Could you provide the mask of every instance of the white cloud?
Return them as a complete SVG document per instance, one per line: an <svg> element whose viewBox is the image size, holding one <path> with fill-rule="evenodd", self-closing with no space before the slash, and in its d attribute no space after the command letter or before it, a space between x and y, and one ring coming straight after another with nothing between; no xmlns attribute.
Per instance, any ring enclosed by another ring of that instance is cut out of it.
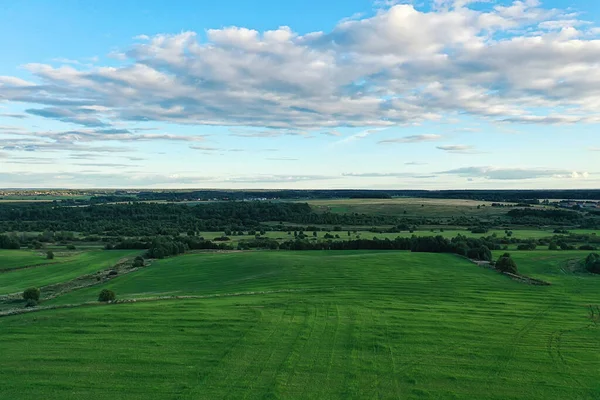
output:
<svg viewBox="0 0 600 400"><path fill-rule="evenodd" d="M596 67L600 60L600 41L590 36L598 29L570 12L545 8L533 0L520 1L476 10L470 0L436 1L437 8L424 12L409 4L388 3L373 16L342 20L329 32L317 32L300 35L287 26L265 32L239 27L206 30L207 41L202 41L195 32L149 36L140 34L128 50L111 52L111 57L130 62L117 66L64 65L58 68L41 64L25 65L34 77L32 82L13 77L0 77L1 99L31 104L30 112L43 117L86 126L111 125L120 121L164 121L188 124L268 127L274 129L329 131L338 127L381 127L449 118L461 113L495 121L544 124L600 122L596 115L600 109L600 73ZM88 112L82 107L101 107L104 111ZM545 109L561 109L560 113L548 115Z"/></svg>
<svg viewBox="0 0 600 400"><path fill-rule="evenodd" d="M367 129L342 139L334 143L337 144L344 144L356 141L367 137L373 134L377 133L381 131L381 129Z"/></svg>
<svg viewBox="0 0 600 400"><path fill-rule="evenodd" d="M458 153L467 154L475 152L475 150L473 146L467 145L443 145L439 146L436 146L437 149L453 153Z"/></svg>
<svg viewBox="0 0 600 400"><path fill-rule="evenodd" d="M568 179L585 179L589 177L588 172L581 172L564 170L546 169L541 168L537 169L517 168L483 167L465 167L439 172L439 174L445 174L456 175L468 178L479 178L493 180L519 180L545 178Z"/></svg>
<svg viewBox="0 0 600 400"><path fill-rule="evenodd" d="M418 135L412 135L399 138L382 140L378 142L379 144L400 143L416 143L436 141L440 140L443 136L436 134L422 134Z"/></svg>

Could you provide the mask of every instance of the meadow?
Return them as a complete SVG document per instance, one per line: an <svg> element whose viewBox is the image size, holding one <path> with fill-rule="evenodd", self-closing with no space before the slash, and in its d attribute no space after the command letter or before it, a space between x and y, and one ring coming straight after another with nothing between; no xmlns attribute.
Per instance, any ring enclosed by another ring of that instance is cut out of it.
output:
<svg viewBox="0 0 600 400"><path fill-rule="evenodd" d="M111 252L103 251L76 252L59 254L52 260L48 260L38 251L4 250L0 252L0 265L10 265L13 269L0 274L0 295L19 292L29 287L40 287L70 280L86 274L109 268L117 263L120 259L140 253L139 251L115 251ZM31 268L21 268L31 266Z"/></svg>
<svg viewBox="0 0 600 400"><path fill-rule="evenodd" d="M600 329L590 317L590 305L598 306L600 278L572 269L583 252L512 252L521 272L552 282L551 286L529 286L450 254L351 251L339 252L255 252L197 253L156 261L146 268L116 278L104 284L66 294L42 305L56 305L94 301L102 288L114 289L119 299L139 299L136 303L84 306L68 309L49 310L1 318L0 398L93 399L393 399L597 399L600 395ZM152 301L140 299L167 295L190 295L204 298Z"/></svg>
<svg viewBox="0 0 600 400"><path fill-rule="evenodd" d="M46 252L42 251L26 251L4 250L0 250L0 271L4 271L44 264L49 264L61 261L58 260L48 260L46 257Z"/></svg>
<svg viewBox="0 0 600 400"><path fill-rule="evenodd" d="M409 238L414 235L417 236L442 236L449 239L456 237L458 235L475 238L480 238L490 236L495 234L498 238L504 238L506 234L504 229L491 229L484 233L473 233L468 229L451 229L445 228L425 229L415 230L414 232L404 231L395 233L379 232L375 233L365 229L364 227L342 227L342 231L335 231L329 227L324 227L325 231L321 231L317 232L317 239L323 240L326 233L333 235L339 235L340 237L331 240L352 240L357 238L368 239L376 238L393 240L398 237L405 238ZM528 229L511 229L513 233L511 237L517 239L537 239L550 238L557 235L563 235L554 233L554 229L549 228L535 229L530 228ZM267 231L262 237L279 240L279 241L294 240L293 230L289 232L281 231ZM586 229L576 229L568 231L571 233L593 235L600 235L600 230ZM210 240L223 236L223 232L199 232L198 235ZM236 243L242 240L250 240L255 238L255 235L235 235L229 236L231 242ZM303 232L310 239L314 238L312 230ZM352 232L348 236L348 230Z"/></svg>
<svg viewBox="0 0 600 400"><path fill-rule="evenodd" d="M438 199L401 197L389 199L341 199L311 200L305 201L318 211L322 212L343 213L362 213L374 215L403 215L407 217L425 217L446 218L466 216L487 217L499 216L506 213L507 209L502 207L492 207L492 202L484 201L453 199Z"/></svg>

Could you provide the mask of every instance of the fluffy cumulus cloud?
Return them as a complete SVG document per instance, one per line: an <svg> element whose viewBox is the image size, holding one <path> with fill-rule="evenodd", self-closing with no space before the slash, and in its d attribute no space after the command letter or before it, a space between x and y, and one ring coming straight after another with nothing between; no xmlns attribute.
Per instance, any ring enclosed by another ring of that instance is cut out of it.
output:
<svg viewBox="0 0 600 400"><path fill-rule="evenodd" d="M0 76L0 96L4 101L28 103L27 113L89 128L106 127L116 122L163 121L187 124L267 127L285 131L318 130L332 133L336 127L380 127L431 120L437 121L459 113L497 121L553 124L600 121L597 114L600 108L600 41L597 37L598 29L570 12L546 8L536 0L523 0L474 8L474 0L434 0L434 6L427 11L407 2L383 2L374 16L345 19L330 31L298 35L290 26L262 32L240 27L207 30L205 40L193 32L147 36L142 33L133 40L130 48L121 50L116 66L91 66L64 62L59 68L43 64L29 64L24 67L34 76L30 81L8 76Z"/></svg>

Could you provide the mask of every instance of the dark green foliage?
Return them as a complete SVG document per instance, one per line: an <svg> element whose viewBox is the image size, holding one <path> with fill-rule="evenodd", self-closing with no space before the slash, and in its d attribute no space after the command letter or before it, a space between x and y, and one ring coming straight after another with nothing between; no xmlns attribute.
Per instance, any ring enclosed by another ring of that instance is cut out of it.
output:
<svg viewBox="0 0 600 400"><path fill-rule="evenodd" d="M54 258L54 254L50 249L46 254L46 258L49 260L53 260Z"/></svg>
<svg viewBox="0 0 600 400"><path fill-rule="evenodd" d="M76 250L76 246L72 244L70 244L66 246L67 250Z"/></svg>
<svg viewBox="0 0 600 400"><path fill-rule="evenodd" d="M37 307L38 303L36 300L31 299L27 299L26 303L25 304L25 308Z"/></svg>
<svg viewBox="0 0 600 400"><path fill-rule="evenodd" d="M531 242L527 243L519 244L517 247L518 250L524 250L528 251L535 250L537 246L534 242Z"/></svg>
<svg viewBox="0 0 600 400"><path fill-rule="evenodd" d="M596 247L595 247L591 245L581 245L578 249L580 250L593 251L597 250Z"/></svg>
<svg viewBox="0 0 600 400"><path fill-rule="evenodd" d="M114 301L116 297L114 292L108 289L103 289L100 293L98 299L98 301L103 302L107 302Z"/></svg>
<svg viewBox="0 0 600 400"><path fill-rule="evenodd" d="M596 253L591 253L586 257L585 262L585 267L588 272L596 274L600 274L600 255Z"/></svg>
<svg viewBox="0 0 600 400"><path fill-rule="evenodd" d="M496 269L502 272L507 272L515 274L517 273L517 266L515 262L511 257L509 253L505 253L496 261L495 266Z"/></svg>
<svg viewBox="0 0 600 400"><path fill-rule="evenodd" d="M160 237L153 240L146 254L147 258L152 258L161 259L165 257L182 254L189 248L184 242L177 240L170 240L166 238Z"/></svg>
<svg viewBox="0 0 600 400"><path fill-rule="evenodd" d="M15 237L6 235L0 235L0 249L18 249L20 248L20 244L19 240Z"/></svg>
<svg viewBox="0 0 600 400"><path fill-rule="evenodd" d="M550 242L549 247L548 245L548 250L558 250L558 246L556 242Z"/></svg>
<svg viewBox="0 0 600 400"><path fill-rule="evenodd" d="M36 302L38 302L40 298L41 292L39 288L35 287L32 287L25 290L22 295L23 299L28 300L32 300Z"/></svg>
<svg viewBox="0 0 600 400"><path fill-rule="evenodd" d="M397 224L399 219L392 216L357 214L315 213L307 203L285 202L218 202L194 205L143 203L121 204L98 204L85 207L75 207L45 204L0 204L0 231L40 231L45 232L38 239L45 242L51 242L55 240L70 240L73 232L114 236L171 235L201 231L221 231L230 233L244 231L257 230L264 234L265 228L261 223L276 221L314 225L318 224L335 225L372 225Z"/></svg>
<svg viewBox="0 0 600 400"><path fill-rule="evenodd" d="M573 223L577 223L584 219L583 214L573 211L556 209L546 210L548 209L528 208L511 209L507 214L513 221L522 224L536 225L543 224Z"/></svg>
<svg viewBox="0 0 600 400"><path fill-rule="evenodd" d="M132 266L136 268L143 267L145 263L144 260L144 258L140 256L136 256L136 257L133 262Z"/></svg>

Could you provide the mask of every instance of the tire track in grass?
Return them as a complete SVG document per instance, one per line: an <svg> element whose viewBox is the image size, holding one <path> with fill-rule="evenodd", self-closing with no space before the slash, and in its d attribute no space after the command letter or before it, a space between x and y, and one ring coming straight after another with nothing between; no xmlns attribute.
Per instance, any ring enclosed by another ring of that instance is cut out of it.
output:
<svg viewBox="0 0 600 400"><path fill-rule="evenodd" d="M552 304L551 304L541 310L532 317L528 319L524 325L511 337L510 343L506 346L507 350L503 358L497 363L495 375L498 377L504 374L508 366L512 361L517 353L518 346L522 341L539 323L546 315Z"/></svg>
<svg viewBox="0 0 600 400"><path fill-rule="evenodd" d="M308 348L309 352L304 354L307 355L312 353L312 357L305 357L305 358L309 365L306 366L305 370L312 371L314 372L319 370L319 367L324 364L320 361L320 357L323 353L322 348L327 345L329 320L329 304L320 303L318 308L323 308L324 312L322 311L319 319L315 320L315 326L319 328L314 330L315 334L314 339L317 343ZM302 384L302 389L300 397L303 398L307 397L307 389L313 389L307 384Z"/></svg>
<svg viewBox="0 0 600 400"><path fill-rule="evenodd" d="M340 325L340 318L339 307L337 303L335 305L335 328L332 343L330 347L330 352L327 371L325 378L327 382L327 386L331 385L330 384L330 378L331 370L333 365L334 355L336 344L339 329Z"/></svg>
<svg viewBox="0 0 600 400"><path fill-rule="evenodd" d="M237 390L240 385L240 380L248 375L248 371L257 361L260 355L258 346L253 342L254 336L261 335L257 331L268 322L272 328L267 336L271 337L275 330L279 329L286 312L289 308L289 301L285 309L280 310L279 317L277 321L270 320L266 322L263 317L256 325L257 329L253 329L239 341L235 348L231 349L221 359L214 369L216 373L210 376L211 385L207 387L202 387L202 394L207 393L209 390L211 395L206 398L230 398L233 391ZM208 375L204 381L207 384Z"/></svg>
<svg viewBox="0 0 600 400"><path fill-rule="evenodd" d="M202 373L202 371L198 371L197 376L197 385L188 389L186 394L182 394L183 398L190 398L191 395L198 395L199 390L205 391L206 389L204 386L208 379L213 377L215 372L221 370L220 366L222 361L238 348L239 348L246 338L262 323L264 316L261 310L255 310L259 317L240 337L232 346L228 348L219 361L206 373Z"/></svg>
<svg viewBox="0 0 600 400"><path fill-rule="evenodd" d="M389 323L388 319L384 317L385 324L385 328L386 342L389 355L391 360L393 377L392 379L395 387L395 392L396 398L401 399L400 392L400 387L398 381L398 377L394 352L392 346L392 342L390 338L389 327Z"/></svg>
<svg viewBox="0 0 600 400"><path fill-rule="evenodd" d="M268 353L269 354L266 360L262 361L258 370L256 374L256 379L251 382L249 386L248 390L245 391L243 398L245 399L249 397L254 389L261 391L262 386L252 386L259 382L259 379L267 369L270 365L271 360L272 360L275 353L280 350L279 346L273 345L272 344L271 349ZM276 333L280 332L283 324L282 322L283 318L281 318L277 325L277 329L274 329L262 342L260 347L266 347L267 344L272 343L277 343L281 344L283 341L279 341L271 340ZM290 318L292 322L295 316L295 311ZM286 328L290 326L290 324L286 324ZM288 304L288 308L285 310L289 309L289 301ZM285 311L282 315L285 316ZM243 376L246 378L246 374Z"/></svg>
<svg viewBox="0 0 600 400"><path fill-rule="evenodd" d="M296 349L301 337L305 331L309 329L310 323L309 324L310 318L309 320L310 313L308 313L308 307L309 306L305 305L304 322L301 329L297 329L296 334L290 344L289 344L287 353L281 357L281 359L277 366L274 370L270 382L269 389L271 389L269 392L264 394L263 398L267 396L277 397L276 393L278 392L278 384L277 386L279 372L283 370L285 365L293 355L299 353L294 349ZM291 324L290 327L294 327Z"/></svg>
<svg viewBox="0 0 600 400"><path fill-rule="evenodd" d="M301 349L291 354L286 361L288 365L284 373L282 370L281 374L287 374L287 377L283 386L287 388L291 387L292 379L296 377L296 370L302 358L302 355L307 353L308 346L311 342L317 321L319 317L319 307L312 304L313 311L311 320L307 318L306 322L310 328L306 337L300 336L304 343ZM306 385L303 385L303 389L306 390ZM301 395L304 396L304 390ZM282 376L281 379L285 379Z"/></svg>
<svg viewBox="0 0 600 400"><path fill-rule="evenodd" d="M247 387L243 398L247 398L251 391L262 389L256 386L264 370L268 367L268 363L275 352L280 349L280 345L285 345L285 340L274 340L273 337L278 333L282 331L285 327L287 331L291 325L285 323L286 317L289 316L290 323L294 320L296 312L295 307L290 307L290 299L287 300L286 306L275 326L266 337L262 336L260 343L254 343L249 349L255 349L251 352L246 352L246 354L255 354L250 360L244 372L237 375L236 382L243 381L242 387ZM264 353L261 349L267 348L270 343L272 349L266 360L259 358ZM253 366L258 364L261 365L257 374L247 372ZM229 390L228 395L233 389L240 385L229 385ZM248 378L252 380L246 384ZM284 333L278 336L286 336ZM279 345L271 345L276 342Z"/></svg>
<svg viewBox="0 0 600 400"><path fill-rule="evenodd" d="M578 379L576 374L572 373L572 368L564 356L562 348L563 344L563 335L597 328L595 324L592 324L579 328L558 330L554 331L550 334L547 347L548 353L554 364L559 367L560 372L566 377L577 385L581 390L588 390L588 388Z"/></svg>

